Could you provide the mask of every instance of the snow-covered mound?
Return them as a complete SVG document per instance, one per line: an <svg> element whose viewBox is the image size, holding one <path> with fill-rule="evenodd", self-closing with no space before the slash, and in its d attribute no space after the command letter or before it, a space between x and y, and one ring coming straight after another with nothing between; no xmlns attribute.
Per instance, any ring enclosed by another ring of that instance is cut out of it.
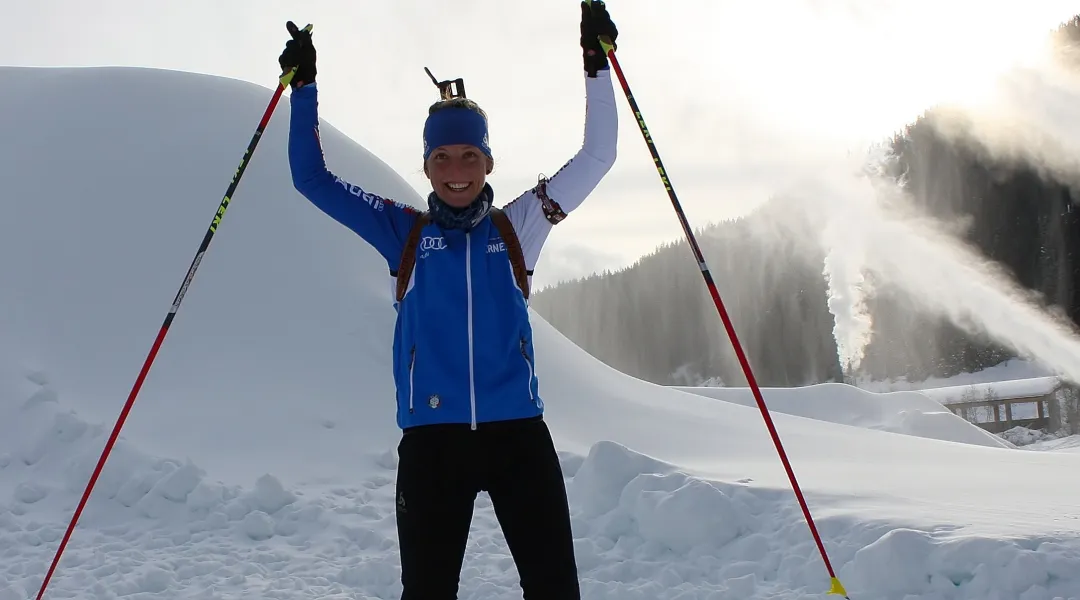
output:
<svg viewBox="0 0 1080 600"><path fill-rule="evenodd" d="M389 350L393 321L385 264L364 243L319 213L290 187L285 152L287 101L279 107L190 290L51 587L53 598L395 598L398 591L393 505L396 432ZM0 600L32 598L125 397L271 92L258 86L206 76L134 69L1 69L7 89L0 102L0 385ZM826 598L827 576L757 409L645 383L615 372L534 317L541 389L569 482L584 596L591 600ZM1080 457L1069 453L1030 453L880 431L777 412L774 419L835 564L853 599L1080 598L1080 514L1074 477ZM519 597L515 570L486 497L481 496L463 574L461 598L484 600ZM378 192L415 204L417 196L382 162L326 125L322 137L332 169ZM568 156L581 135L567 131Z"/></svg>
<svg viewBox="0 0 1080 600"><path fill-rule="evenodd" d="M762 388L762 395L769 410L777 412L854 426L949 441L996 447L1013 448L1012 444L974 425L951 412L941 404L918 392L872 393L844 384L821 384L800 388ZM754 398L748 389L707 387L682 387L677 389L746 406L757 406Z"/></svg>
<svg viewBox="0 0 1080 600"><path fill-rule="evenodd" d="M28 368L48 371L56 387L81 414L96 422L114 422L272 93L260 86L184 73L130 69L5 69L0 72L18 90L0 96L0 179L3 183L0 231L0 344L18 354ZM360 448L352 432L366 426L365 447L387 447L393 442L393 391L386 348L393 327L386 268L357 237L323 216L293 190L286 157L288 98L284 97L268 127L150 373L125 430L131 440L152 451L172 456L190 456L222 477L245 478L252 467L315 479L349 471ZM418 204L417 195L401 178L370 154L327 126L322 139L332 167L363 181L373 191Z"/></svg>

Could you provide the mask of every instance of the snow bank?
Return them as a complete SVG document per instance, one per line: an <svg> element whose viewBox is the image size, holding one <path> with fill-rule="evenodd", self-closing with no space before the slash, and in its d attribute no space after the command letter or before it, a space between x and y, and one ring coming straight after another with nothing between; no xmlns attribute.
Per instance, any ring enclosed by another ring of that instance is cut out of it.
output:
<svg viewBox="0 0 1080 600"><path fill-rule="evenodd" d="M77 592L97 598L220 597L257 591L265 598L297 593L299 597L325 597L348 592L357 584L381 598L397 594L391 476L369 481L365 489L337 489L325 497L310 498L308 492L287 489L274 475L262 474L247 487L212 482L196 464L152 457L121 440L107 464L50 588L56 598ZM21 402L11 400L12 379L6 378L5 396L0 396L0 458L0 516L0 599L34 597L109 432L106 428L90 425L61 406L58 394L45 383ZM367 527L352 526L349 514L373 517Z"/></svg>
<svg viewBox="0 0 1080 600"><path fill-rule="evenodd" d="M642 597L685 584L690 573L722 598L774 597L778 590L801 590L801 597L826 597L815 592L828 586L800 513L783 494L764 491L739 482L706 481L685 474L675 467L636 453L615 443L596 444L573 480L571 498L580 511L577 527L588 539L578 543L586 568L617 564L628 552L640 563L662 565L666 557L679 556L683 562L680 569L646 568L634 572L637 585L609 584L598 597ZM1080 548L1051 541L995 539L975 536L957 536L949 526L928 532L873 520L856 525L844 517L832 516L818 520L822 531L829 539L829 552L841 561L840 575L852 597L903 599L921 598L977 600L992 598L1050 599L1075 596L1074 573L1080 566ZM639 582L650 577L656 579L653 587ZM702 593L688 597L713 598Z"/></svg>
<svg viewBox="0 0 1080 600"><path fill-rule="evenodd" d="M1073 435L1056 437L1043 434L1042 436L1033 435L1041 432L1031 432L1030 439L1039 439L1039 441L1035 441L1024 447L1028 450L1049 451L1080 452L1080 435Z"/></svg>
<svg viewBox="0 0 1080 600"><path fill-rule="evenodd" d="M878 598L931 598L975 600L1002 600L1015 598L1021 600L1045 600L1076 597L1075 585L1068 582L1080 566L1080 554L1076 547L1069 547L1053 542L1020 543L997 539L971 538L944 540L926 532L907 529L894 529L856 552L852 562L843 569L852 585L872 592Z"/></svg>
<svg viewBox="0 0 1080 600"><path fill-rule="evenodd" d="M1056 441L1063 436L1063 432L1051 433L1039 430L1034 430L1021 426L1015 426L1001 433L1002 437L1015 445L1019 447L1029 447L1038 443Z"/></svg>

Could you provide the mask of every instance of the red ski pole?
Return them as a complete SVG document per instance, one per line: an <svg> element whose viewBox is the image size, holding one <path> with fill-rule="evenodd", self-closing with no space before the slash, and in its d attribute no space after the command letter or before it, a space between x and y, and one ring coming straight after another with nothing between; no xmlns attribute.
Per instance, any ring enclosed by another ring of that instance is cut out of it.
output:
<svg viewBox="0 0 1080 600"><path fill-rule="evenodd" d="M614 45L605 36L600 37L601 44L607 55L611 68L617 76L642 134L651 154L662 182L667 192L721 319L727 332L746 378L787 474L831 579L830 593L847 597L847 593L835 573L788 458L782 444L744 351L694 235L664 167L654 142L647 128L643 117L616 57Z"/></svg>
<svg viewBox="0 0 1080 600"><path fill-rule="evenodd" d="M283 74L273 95L244 154L241 162L216 212L168 312L107 442L67 528L37 595L37 600L41 600L105 464L164 339L174 319L184 296L194 277L196 271L228 207L251 157L256 148L285 88L291 81L297 69L293 68ZM312 25L308 24L304 30L311 31Z"/></svg>

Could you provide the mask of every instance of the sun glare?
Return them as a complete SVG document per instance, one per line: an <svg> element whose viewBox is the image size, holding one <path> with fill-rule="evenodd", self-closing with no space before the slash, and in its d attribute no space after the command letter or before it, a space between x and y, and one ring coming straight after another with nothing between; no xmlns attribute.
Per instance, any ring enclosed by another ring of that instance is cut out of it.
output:
<svg viewBox="0 0 1080 600"><path fill-rule="evenodd" d="M808 0L792 0L781 7L759 3L729 5L739 16L729 15L720 46L733 59L715 67L744 102L775 123L824 138L861 139L889 135L932 106L942 104L979 106L993 101L1001 77L1017 67L1033 68L1046 61L1049 34L1072 14L1064 4L1035 7L1025 3L959 2L952 0L914 0L822 5Z"/></svg>

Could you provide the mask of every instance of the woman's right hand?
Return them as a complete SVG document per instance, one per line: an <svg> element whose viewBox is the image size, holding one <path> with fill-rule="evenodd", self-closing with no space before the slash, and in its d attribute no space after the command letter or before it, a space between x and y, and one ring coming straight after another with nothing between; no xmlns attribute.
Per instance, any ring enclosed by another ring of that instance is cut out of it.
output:
<svg viewBox="0 0 1080 600"><path fill-rule="evenodd" d="M296 88L315 81L317 71L316 66L316 52L310 32L301 30L291 21L287 21L286 27L292 38L286 44L285 48L279 57L279 65L284 73L296 66L297 70L291 82L292 87Z"/></svg>

